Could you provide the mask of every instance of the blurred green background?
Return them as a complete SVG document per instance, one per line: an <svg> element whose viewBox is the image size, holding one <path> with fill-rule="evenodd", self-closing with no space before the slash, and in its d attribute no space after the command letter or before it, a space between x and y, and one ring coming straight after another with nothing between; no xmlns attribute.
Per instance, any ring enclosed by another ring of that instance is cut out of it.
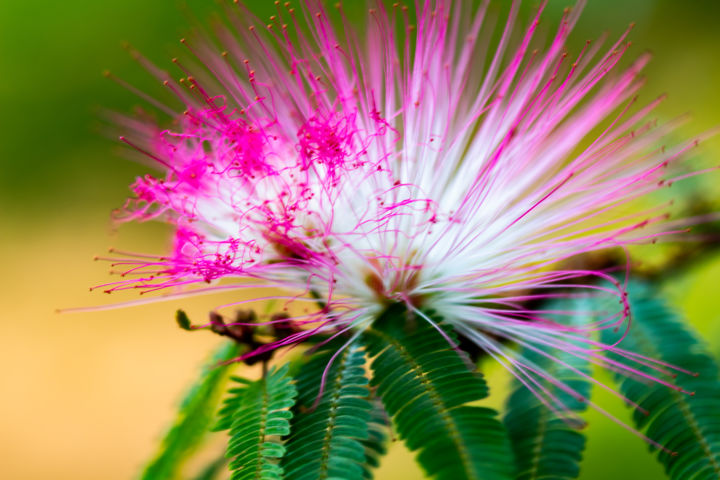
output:
<svg viewBox="0 0 720 480"><path fill-rule="evenodd" d="M175 328L172 317L177 304L163 304L103 312L57 315L56 308L109 302L101 293L89 294L88 287L106 280L108 265L91 261L111 244L142 251L162 251L167 243L166 228L156 225L130 226L112 232L108 213L125 199L128 184L145 169L123 158L123 148L100 132L100 110L106 108L129 111L138 98L102 77L103 69L150 91L153 80L119 46L126 40L164 68L181 49L177 40L198 20L202 22L221 10L216 2L200 1L76 0L27 2L0 0L0 248L2 315L0 326L2 377L0 403L0 477L11 479L127 479L136 474L171 418L175 401L216 339L204 334L190 335ZM690 111L692 119L678 136L689 136L720 124L720 7L717 1L637 0L590 0L573 38L572 52L604 31L616 37L634 20L632 57L648 49L654 53L642 99L648 101L663 92L670 98L657 111L664 120ZM600 415L592 412L582 480L607 479L619 480L664 478L643 441ZM716 356L720 351L720 298L716 293L720 271L720 256L709 257L700 265L667 281L666 292L707 340ZM378 479L422 479L410 456L397 442L378 475ZM712 139L692 155L702 165L718 164L720 144ZM206 298L181 303L191 314L204 315L218 300ZM629 418L618 400L598 392L597 401L625 420ZM544 19L549 26L556 22L569 0L551 1ZM490 377L496 393L502 393L508 376L491 368ZM716 176L707 177L698 185L717 202ZM270 15L271 2L257 2L258 13ZM525 19L537 5L528 1L523 6Z"/></svg>

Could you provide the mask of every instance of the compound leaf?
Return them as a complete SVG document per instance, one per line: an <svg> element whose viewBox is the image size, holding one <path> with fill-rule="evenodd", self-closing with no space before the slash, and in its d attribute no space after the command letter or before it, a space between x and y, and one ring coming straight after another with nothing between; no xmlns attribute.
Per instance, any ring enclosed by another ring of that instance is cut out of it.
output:
<svg viewBox="0 0 720 480"><path fill-rule="evenodd" d="M678 390L637 376L615 375L622 393L642 408L633 410L633 418L637 428L644 429L648 437L663 446L665 450L657 449L651 445L651 450L658 450L658 459L664 466L669 477L674 480L715 480L720 478L720 382L717 363L700 342L688 329L674 311L670 309L650 286L637 282L630 285L629 292L632 320L626 337L621 340L624 331L605 330L602 341L610 345L620 340L619 348L661 361L690 371L694 374L679 373L673 381ZM658 372L640 363L635 368L649 375L658 376ZM627 363L617 352L607 352L608 358Z"/></svg>
<svg viewBox="0 0 720 480"><path fill-rule="evenodd" d="M516 378L513 382L512 392L508 399L504 423L507 428L515 455L517 467L516 480L535 480L544 479L567 480L576 479L580 472L580 463L585 445L585 436L578 430L585 424L576 415L586 410L587 404L583 399L589 398L592 386L584 375L590 375L589 360L568 350L550 348L541 344L523 347L518 354L524 363L531 366L534 370L543 372L547 377L534 378L539 384L532 384L537 393L544 396L544 402ZM568 299L551 303L546 306L548 311L568 311L576 313L569 318L563 316L554 320L570 325L587 323L591 315L586 307L589 302L585 299ZM552 404L553 410L545 402ZM573 395L567 389L572 389Z"/></svg>
<svg viewBox="0 0 720 480"><path fill-rule="evenodd" d="M393 419L398 433L411 451L419 450L417 460L430 476L439 480L507 480L512 478L512 456L507 435L494 410L466 404L487 397L488 389L482 377L469 369L467 357L454 350L436 328L424 319L409 314L405 309L396 305L388 309L364 335L369 354L374 357L371 367L373 372L372 383L386 410Z"/></svg>
<svg viewBox="0 0 720 480"><path fill-rule="evenodd" d="M287 374L288 366L286 365L278 369L272 368L264 378L253 382L243 382L244 386L226 401L224 410L231 413L230 438L226 453L230 461L229 466L232 472L231 480L279 480L283 478L283 470L278 463L286 451L279 438L289 435L290 429L289 421L292 416L291 408L294 404L297 391ZM224 426L227 414L219 422Z"/></svg>
<svg viewBox="0 0 720 480"><path fill-rule="evenodd" d="M234 342L228 342L223 344L211 358L203 370L200 379L186 394L181 402L176 420L165 436L155 457L145 468L140 478L144 480L163 480L176 478L183 463L202 441L210 426L228 376L228 366L223 363L238 356L240 352L238 345Z"/></svg>
<svg viewBox="0 0 720 480"><path fill-rule="evenodd" d="M364 479L369 480L373 479L373 470L379 466L381 457L387 453L387 443L389 439L388 432L388 420L387 415L379 399L373 397L372 402L372 408L368 425L368 438L362 441L365 449Z"/></svg>
<svg viewBox="0 0 720 480"><path fill-rule="evenodd" d="M338 350L332 347L313 355L312 359L302 367L296 379L299 394L292 425L292 434L287 443L287 453L283 460L283 467L286 473L286 480L324 480L328 479L363 480L365 471L366 447L365 443L369 438L369 424L372 407L365 369L365 353L360 345L354 343L345 347L332 359ZM319 386L325 372L325 383L322 393ZM334 344L338 349L343 346Z"/></svg>

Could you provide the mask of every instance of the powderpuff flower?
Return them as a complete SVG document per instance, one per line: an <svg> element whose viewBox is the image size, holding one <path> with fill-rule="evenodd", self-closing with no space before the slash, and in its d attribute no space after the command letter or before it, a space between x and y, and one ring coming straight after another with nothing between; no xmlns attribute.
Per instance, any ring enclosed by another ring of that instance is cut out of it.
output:
<svg viewBox="0 0 720 480"><path fill-rule="evenodd" d="M173 60L182 73L179 81L138 56L183 106L178 108L149 99L173 120L165 125L134 118L118 120L126 132L122 140L153 161L160 173L138 178L131 186L133 195L117 213L121 221L158 219L175 225L174 248L164 256L120 254L114 261L125 267L122 280L101 286L108 292L139 288L143 293L171 289L174 296L247 288L269 288L268 297L308 303L303 313L256 323L287 322L295 327L290 335L250 352L247 357L305 340L314 334L357 336L391 304L399 303L432 324L428 311L436 311L461 335L507 366L531 388L535 378L546 376L502 346L502 338L540 350L548 348L570 349L594 363L605 364L595 350L621 348L595 342L588 333L627 324L628 307L623 284L603 268L571 267L574 257L650 240L673 229L661 204L642 211L633 202L674 181L670 166L690 145L667 149L658 145L674 124L660 125L647 117L661 98L639 107L636 100L647 55L622 69L617 67L630 45L624 33L615 43L589 43L573 57L564 47L583 5L568 10L547 45L536 50L539 14L525 27L518 27L518 5L513 3L506 23L495 36L487 1L473 7L470 2L419 1L415 12L399 4L369 8L365 30L354 30L341 5L332 16L318 1L306 0L300 9L280 4L267 24L242 6L228 10L229 23L201 41L183 41L191 53L188 60ZM542 310L543 300L578 294L617 296L618 311L575 327L556 321L556 317L576 313ZM617 363L610 367L635 374L631 362L652 362L627 353L628 365Z"/></svg>

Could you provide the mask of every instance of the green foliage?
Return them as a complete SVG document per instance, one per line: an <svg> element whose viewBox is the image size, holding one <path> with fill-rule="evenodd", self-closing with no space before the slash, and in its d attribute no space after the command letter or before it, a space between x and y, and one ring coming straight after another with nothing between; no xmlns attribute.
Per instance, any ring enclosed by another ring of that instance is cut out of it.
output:
<svg viewBox="0 0 720 480"><path fill-rule="evenodd" d="M674 480L708 480L720 478L720 380L718 376L718 365L696 338L683 324L680 318L660 300L651 288L642 284L631 284L629 297L632 314L632 321L628 336L619 344L620 348L665 362L695 372L697 376L679 373L675 380L667 378L681 389L694 393L692 395L634 376L616 375L620 389L630 400L639 404L646 412L635 408L633 419L639 429L646 429L646 435L669 451L659 450L658 459L665 467L668 476ZM602 337L605 343L614 343L624 333L607 330ZM642 365L635 366L638 370L657 376L658 372ZM608 357L627 364L627 360L614 353L608 353Z"/></svg>
<svg viewBox="0 0 720 480"><path fill-rule="evenodd" d="M373 474L372 469L377 468L380 462L380 458L387 452L388 430L387 424L389 420L381 402L375 398L372 401L372 408L368 425L368 438L362 441L365 451L364 478L369 480L373 478Z"/></svg>
<svg viewBox="0 0 720 480"><path fill-rule="evenodd" d="M245 386L234 393L225 404L223 417L220 422L222 426L226 425L225 420L229 415L231 419L230 430L230 438L226 454L231 460L229 466L232 471L232 480L278 480L283 478L283 471L277 461L285 454L285 449L278 438L288 435L290 430L289 421L292 416L290 409L294 404L297 391L287 375L288 366L286 365L278 369L271 369L264 378L254 382L243 382Z"/></svg>
<svg viewBox="0 0 720 480"><path fill-rule="evenodd" d="M494 410L465 404L488 396L488 389L481 376L469 370L466 357L453 350L440 333L424 319L412 316L399 306L389 308L366 333L365 340L370 355L377 357L372 361L373 378L372 382L387 411L393 417L398 433L412 451L419 450L418 461L430 476L439 480L506 480L512 478L512 455L506 433Z"/></svg>
<svg viewBox="0 0 720 480"><path fill-rule="evenodd" d="M589 398L592 384L578 372L589 374L589 362L574 355L567 351L539 345L535 347L552 357L544 355L528 347L523 348L519 353L526 364L540 370L575 391L577 395L571 395L568 391L545 379L537 379L539 384L558 400L557 408L564 414L561 418L516 378L513 382L513 389L507 403L507 412L504 419L512 444L518 469L516 475L516 480L530 480L547 479L566 480L578 478L580 470L580 463L585 445L585 437L577 430L584 424L574 415L585 410L588 405L577 397ZM569 319L568 324L581 324L587 321L586 309L587 300L566 300L552 303L546 307L550 310L560 310L577 312L575 317Z"/></svg>
<svg viewBox="0 0 720 480"><path fill-rule="evenodd" d="M228 367L220 364L234 358L239 355L239 347L233 342L225 342L212 357L204 369L198 382L190 389L181 402L176 420L164 438L159 451L154 458L145 468L141 476L142 480L160 480L176 478L183 461L191 454L200 443L212 422L215 410L226 382Z"/></svg>
<svg viewBox="0 0 720 480"><path fill-rule="evenodd" d="M291 365L269 371L263 380L254 381L233 377L234 383L218 414L215 430L228 430L230 438L226 455L233 480L370 480L386 448L388 418L392 418L398 434L431 478L439 480L576 480L585 444L578 415L585 410L590 392L589 363L566 349L553 349L539 344L525 345L516 353L526 365L544 374L535 378L547 399L563 412L548 407L519 381L515 379L502 426L494 410L470 404L488 396L488 388L481 375L475 372L466 354L453 349L445 337L456 340L450 328L435 317L431 321L395 305L382 314L359 340L345 347L336 341L314 354L297 369L294 381L288 373ZM671 480L709 480L720 478L720 376L717 364L676 316L646 285L632 284L630 294L633 317L630 332L602 330L603 341L611 345L622 339L621 349L686 369L698 375L679 374L676 380L641 363L632 366L649 375L662 376L677 385L677 390L626 372L616 373L620 391L636 404L633 422L663 448L657 453ZM200 380L182 401L179 417L164 439L161 451L143 472L142 480L176 479L182 462L194 451L209 426L227 376L227 368L218 364L239 355L238 345L229 343L216 353ZM588 300L562 300L546 306L550 310L577 312L569 323L587 323L587 311L618 308ZM206 480L216 478L226 464L223 458L212 463L196 478ZM610 360L628 365L628 357L607 350ZM370 386L365 368L366 353L372 357ZM320 396L320 382L325 374L325 384ZM563 383L549 382L544 375Z"/></svg>
<svg viewBox="0 0 720 480"><path fill-rule="evenodd" d="M226 464L226 459L223 455L221 457L212 462L208 464L201 470L199 474L194 477L193 476L193 480L213 480L217 479L221 472L223 471Z"/></svg>
<svg viewBox="0 0 720 480"><path fill-rule="evenodd" d="M229 430L232 426L234 412L239 408L248 386L254 382L241 377L234 376L230 379L236 384L228 390L228 394L223 401L222 409L219 409L217 422L213 428L213 431Z"/></svg>
<svg viewBox="0 0 720 480"><path fill-rule="evenodd" d="M370 393L364 368L366 355L359 345L351 344L340 352L327 370L325 387L317 404L321 378L333 355L341 345L335 343L333 347L314 355L312 359L302 367L296 379L299 394L292 425L292 434L287 443L287 453L282 462L286 480L322 480L329 479L360 480L364 478L366 455L366 443L369 437L368 427L372 405L369 399Z"/></svg>

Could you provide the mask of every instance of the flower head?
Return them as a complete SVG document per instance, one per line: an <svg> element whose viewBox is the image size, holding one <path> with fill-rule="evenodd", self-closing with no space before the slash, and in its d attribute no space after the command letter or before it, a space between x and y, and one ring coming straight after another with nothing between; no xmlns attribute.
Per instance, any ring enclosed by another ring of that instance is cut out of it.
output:
<svg viewBox="0 0 720 480"><path fill-rule="evenodd" d="M184 75L179 81L140 58L179 100L181 107L158 105L173 118L167 126L125 118L126 142L154 161L161 173L138 178L132 186L133 195L118 213L120 220L161 219L175 226L174 249L168 256L125 259L131 277L103 287L110 291L137 288L147 291L209 283L205 290L263 286L288 292L283 298L309 302L306 313L287 319L302 328L264 349L295 343L317 333L361 332L390 304L401 303L431 323L424 311L436 310L461 334L524 376L544 375L503 350L500 338L538 347L570 348L596 362L595 348L606 348L586 337L587 332L621 326L628 315L623 286L607 270L572 266L567 261L583 254L649 240L663 232L664 205L642 212L627 205L670 182L666 168L686 147L665 150L657 142L673 125L660 126L646 117L661 99L637 108L635 96L643 81L638 76L649 58L642 56L623 71L617 67L629 46L624 35L612 45L588 43L575 57L565 52L565 43L581 9L568 10L546 48L534 49L540 13L524 29L518 26L518 4L514 4L497 41L488 34L488 1L475 8L467 2L422 1L413 17L406 7L377 5L369 10L365 31L355 31L340 7L337 22L320 3L309 0L299 9L280 6L268 25L242 7L230 14L232 24L217 31L217 39L186 43L193 56L193 68L175 60ZM581 292L618 297L617 313L575 327L555 320L574 313L542 310L537 301ZM631 365L612 365L630 371Z"/></svg>

